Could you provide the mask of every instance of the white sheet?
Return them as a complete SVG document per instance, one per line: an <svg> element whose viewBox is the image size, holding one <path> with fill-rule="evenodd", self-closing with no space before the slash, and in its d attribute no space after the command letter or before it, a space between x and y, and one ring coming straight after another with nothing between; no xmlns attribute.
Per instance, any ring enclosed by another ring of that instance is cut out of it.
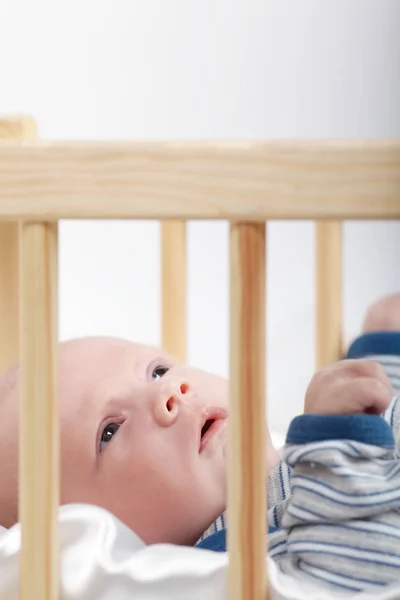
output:
<svg viewBox="0 0 400 600"><path fill-rule="evenodd" d="M96 507L85 505L72 505L60 508L61 570L61 600L164 600L226 600L227 555L168 545L145 546L139 538L109 513ZM269 560L269 569L273 600L323 600L341 598L363 600L392 600L400 598L400 586L385 589L385 594L371 596L364 594L329 594L317 586L301 584L280 574L273 563ZM20 543L20 529L18 524L9 530L3 530L0 534L0 600L18 600L18 563Z"/></svg>

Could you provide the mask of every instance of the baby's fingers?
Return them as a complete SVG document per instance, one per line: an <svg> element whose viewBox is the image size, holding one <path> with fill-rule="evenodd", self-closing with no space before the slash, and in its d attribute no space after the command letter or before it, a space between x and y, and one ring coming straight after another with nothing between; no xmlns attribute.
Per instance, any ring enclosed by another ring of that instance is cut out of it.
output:
<svg viewBox="0 0 400 600"><path fill-rule="evenodd" d="M355 413L382 414L388 407L392 399L392 389L389 381L382 378L370 377L359 377L347 383L346 395L348 399L348 412Z"/></svg>

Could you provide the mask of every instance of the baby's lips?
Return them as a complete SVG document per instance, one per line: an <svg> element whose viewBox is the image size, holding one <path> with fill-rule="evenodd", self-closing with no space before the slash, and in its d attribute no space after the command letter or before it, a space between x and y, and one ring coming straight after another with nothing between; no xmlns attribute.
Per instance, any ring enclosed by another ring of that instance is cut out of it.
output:
<svg viewBox="0 0 400 600"><path fill-rule="evenodd" d="M215 436L219 435L220 431L225 427L227 414L226 409L216 408L211 408L204 411L200 433L199 446L199 452L201 453L206 446L212 441Z"/></svg>

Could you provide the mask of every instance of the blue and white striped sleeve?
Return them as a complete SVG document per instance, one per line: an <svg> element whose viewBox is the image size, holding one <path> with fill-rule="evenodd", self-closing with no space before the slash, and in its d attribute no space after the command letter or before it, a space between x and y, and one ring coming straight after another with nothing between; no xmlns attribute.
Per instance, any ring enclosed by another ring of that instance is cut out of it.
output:
<svg viewBox="0 0 400 600"><path fill-rule="evenodd" d="M270 474L268 478L267 487L268 523L270 527L276 528L280 528L281 521L288 499L291 494L291 484L290 480L291 474L291 468L287 463L281 462Z"/></svg>
<svg viewBox="0 0 400 600"><path fill-rule="evenodd" d="M375 589L397 580L400 566L400 464L392 431L385 419L372 415L333 416L304 415L292 420L282 457L291 468L291 496L286 502L281 525L287 537L273 546L271 555L279 564L281 569L298 577L313 578L344 589L356 591ZM397 406L397 398L392 405Z"/></svg>

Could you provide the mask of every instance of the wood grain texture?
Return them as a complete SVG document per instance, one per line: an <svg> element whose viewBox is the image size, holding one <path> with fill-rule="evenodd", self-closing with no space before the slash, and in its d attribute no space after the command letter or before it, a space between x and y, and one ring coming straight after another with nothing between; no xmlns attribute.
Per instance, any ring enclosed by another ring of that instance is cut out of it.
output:
<svg viewBox="0 0 400 600"><path fill-rule="evenodd" d="M0 342L0 372L2 373L19 360L19 342L18 287L19 228L17 222L0 222L0 279L1 283L0 290L0 329L1 333Z"/></svg>
<svg viewBox="0 0 400 600"><path fill-rule="evenodd" d="M37 137L37 127L35 122L32 118L24 116L17 116L6 118L0 116L0 141L15 141L19 142L22 140L35 140Z"/></svg>
<svg viewBox="0 0 400 600"><path fill-rule="evenodd" d="M187 289L186 282L186 221L163 221L161 225L161 240L162 288L162 347L177 360L184 364L186 360Z"/></svg>
<svg viewBox="0 0 400 600"><path fill-rule="evenodd" d="M0 222L0 329L1 333L0 342L0 373L4 371L19 360L19 339L18 326L19 322L18 307L18 272L19 250L19 224L15 222ZM36 134L35 122L28 118L0 119L0 140L11 140L20 143L24 140L33 139Z"/></svg>
<svg viewBox="0 0 400 600"><path fill-rule="evenodd" d="M123 143L31 143L20 146L4 141L0 143L0 218L9 219L56 220L63 218L227 219L234 221L263 221L270 219L379 219L400 218L400 141L304 141L294 142L281 140L271 142L213 143L209 142L165 143L147 142Z"/></svg>
<svg viewBox="0 0 400 600"><path fill-rule="evenodd" d="M340 359L342 352L342 305L343 301L342 292L342 223L338 221L321 221L316 224L316 364L317 370Z"/></svg>
<svg viewBox="0 0 400 600"><path fill-rule="evenodd" d="M230 381L229 456L228 514L229 524L228 532L229 568L229 600L265 600L267 596L266 557L266 462L265 451L266 445L265 426L266 422L265 391L265 224L240 223L231 225L230 242Z"/></svg>
<svg viewBox="0 0 400 600"><path fill-rule="evenodd" d="M21 600L58 600L58 560L59 554L58 531L59 481L59 410L57 396L58 367L57 360L58 338L57 334L58 258L57 225L25 223L21 229L21 351L22 355L21 372L22 385L20 419L19 482L19 515L21 526Z"/></svg>

